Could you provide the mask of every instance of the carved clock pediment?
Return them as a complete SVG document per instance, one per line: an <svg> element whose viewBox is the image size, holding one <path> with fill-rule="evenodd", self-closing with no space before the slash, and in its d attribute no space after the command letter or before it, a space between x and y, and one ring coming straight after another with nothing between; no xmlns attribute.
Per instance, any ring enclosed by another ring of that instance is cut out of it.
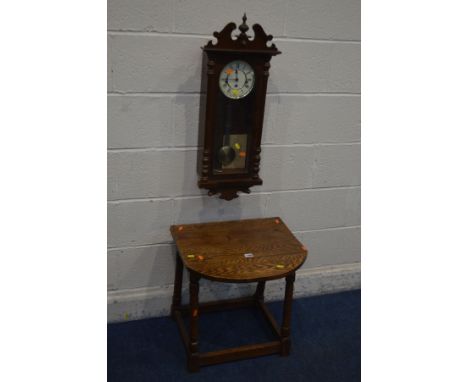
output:
<svg viewBox="0 0 468 382"><path fill-rule="evenodd" d="M243 22L239 27L240 34L237 35L234 39L232 38L233 32L236 28L236 24L233 22L229 23L219 32L214 32L213 35L218 40L215 44L210 40L203 49L206 51L214 50L219 51L223 50L228 51L232 51L264 54L275 55L280 54L275 45L268 46L268 42L273 39L273 35L267 35L261 25L257 24L253 25L254 36L252 38L247 35L249 28L246 23L246 16L244 13Z"/></svg>

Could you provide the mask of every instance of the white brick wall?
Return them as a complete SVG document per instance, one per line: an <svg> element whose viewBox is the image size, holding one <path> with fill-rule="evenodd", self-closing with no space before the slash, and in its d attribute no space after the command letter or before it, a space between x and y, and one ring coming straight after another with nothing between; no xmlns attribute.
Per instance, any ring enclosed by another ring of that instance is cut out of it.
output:
<svg viewBox="0 0 468 382"><path fill-rule="evenodd" d="M111 294L138 288L167 288L172 282L174 262L169 226L173 224L269 216L281 216L311 252L303 270L360 262L360 0L242 0L236 1L186 0L108 0L109 49L108 100L108 196L109 200L108 221L108 287ZM197 187L196 160L201 62L202 54L200 47L229 21L239 23L244 10L247 14L249 26L258 21L275 37L275 42L283 54L273 58L266 107L261 168L264 186L252 188L253 193L228 202L208 197Z"/></svg>

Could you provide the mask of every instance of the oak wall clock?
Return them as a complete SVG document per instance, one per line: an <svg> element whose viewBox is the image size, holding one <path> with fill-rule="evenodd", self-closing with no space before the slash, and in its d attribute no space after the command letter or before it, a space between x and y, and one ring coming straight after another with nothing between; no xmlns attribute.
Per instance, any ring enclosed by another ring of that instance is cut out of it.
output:
<svg viewBox="0 0 468 382"><path fill-rule="evenodd" d="M206 93L206 97L202 97L200 127L202 147L199 163L199 176L198 187L209 190L208 195L219 194L221 199L230 200L237 197L239 192L250 193L250 187L263 184L259 176L260 163L261 141L267 84L271 57L281 53L273 43L268 47L268 42L274 37L266 34L259 24L253 25L254 37L246 35L249 28L246 23L247 19L245 13L239 28L240 33L232 37L237 25L232 22L226 25L222 31L212 33L217 39L216 44L211 41L202 48L204 53L202 84L202 88Z"/></svg>

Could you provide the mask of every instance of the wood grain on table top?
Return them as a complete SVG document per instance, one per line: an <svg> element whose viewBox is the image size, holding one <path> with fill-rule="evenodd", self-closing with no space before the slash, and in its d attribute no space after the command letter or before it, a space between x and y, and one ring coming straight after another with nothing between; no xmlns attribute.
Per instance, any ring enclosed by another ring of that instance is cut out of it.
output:
<svg viewBox="0 0 468 382"><path fill-rule="evenodd" d="M256 219L181 225L173 225L170 229L180 255L185 266L190 270L212 280L232 282L249 282L281 278L294 271L302 265L307 256L307 250L295 237L281 219L277 217L272 218ZM254 256L249 258L243 255L250 253Z"/></svg>

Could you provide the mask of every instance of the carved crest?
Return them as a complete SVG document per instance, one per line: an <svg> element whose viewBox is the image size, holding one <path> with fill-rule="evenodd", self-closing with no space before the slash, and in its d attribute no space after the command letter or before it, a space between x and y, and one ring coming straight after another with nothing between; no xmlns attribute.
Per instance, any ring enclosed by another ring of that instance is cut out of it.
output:
<svg viewBox="0 0 468 382"><path fill-rule="evenodd" d="M267 54L272 56L282 53L276 48L275 44L267 45L267 43L273 39L273 35L267 35L260 24L254 24L252 27L254 34L253 38L247 35L249 28L246 22L247 18L245 14L242 18L243 22L238 28L240 32L233 40L232 33L237 27L234 22L229 23L219 32L214 32L213 35L217 39L217 43L215 44L210 40L202 50L208 51L229 52L233 51L240 52Z"/></svg>

